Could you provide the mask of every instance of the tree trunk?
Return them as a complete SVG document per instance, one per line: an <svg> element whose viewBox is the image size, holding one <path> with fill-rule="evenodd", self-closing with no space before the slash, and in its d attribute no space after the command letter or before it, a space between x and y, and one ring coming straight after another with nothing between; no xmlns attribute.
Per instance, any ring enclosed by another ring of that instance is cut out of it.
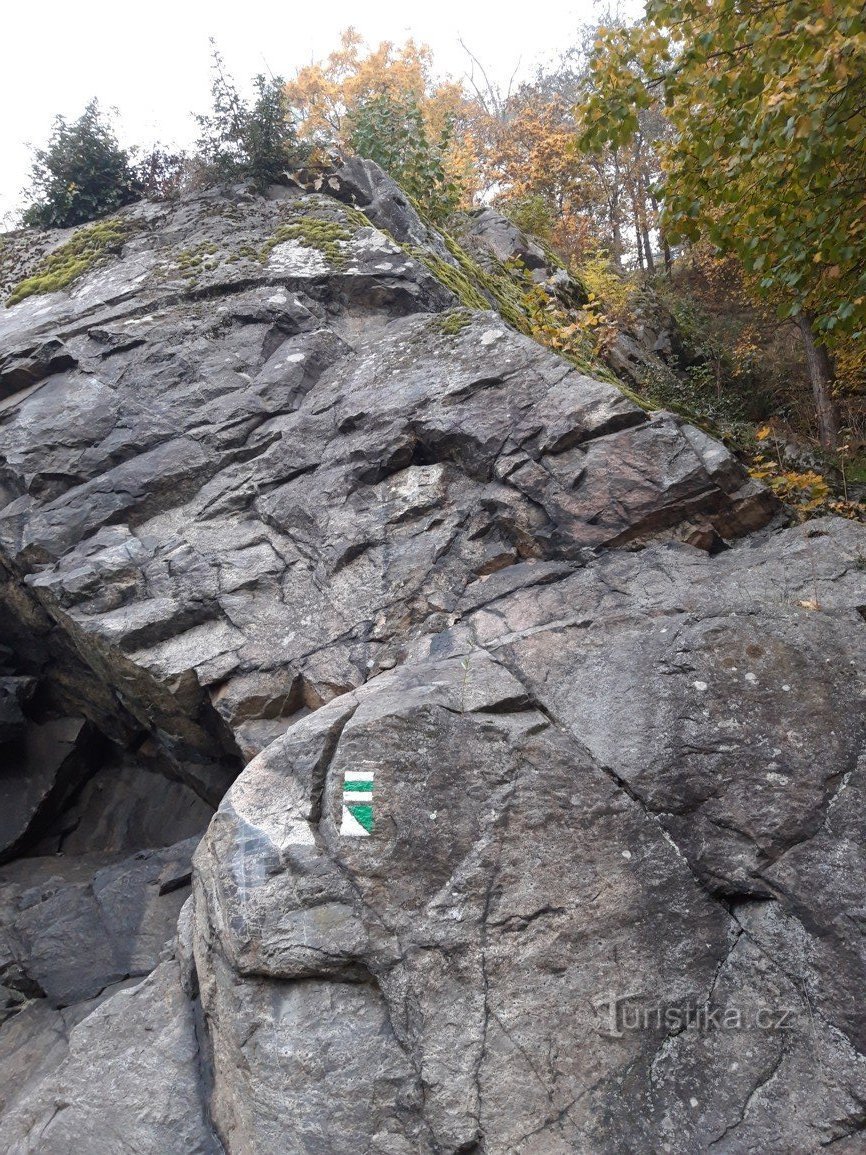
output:
<svg viewBox="0 0 866 1155"><path fill-rule="evenodd" d="M633 199L634 225L637 247L637 257L640 270L644 272L644 252L642 240L641 227L636 199Z"/></svg>
<svg viewBox="0 0 866 1155"><path fill-rule="evenodd" d="M652 253L650 234L647 216L647 195L645 181L641 178L638 182L637 190L638 194L638 206L637 213L644 246L647 270L651 276L655 274L655 264Z"/></svg>
<svg viewBox="0 0 866 1155"><path fill-rule="evenodd" d="M666 275L670 281L672 272L672 256L670 248L663 231L660 231L660 237Z"/></svg>
<svg viewBox="0 0 866 1155"><path fill-rule="evenodd" d="M614 149L613 156L613 177L612 186L608 200L613 243L612 248L612 259L616 268L621 270L624 248L622 234L620 214L620 190L621 186L618 153Z"/></svg>
<svg viewBox="0 0 866 1155"><path fill-rule="evenodd" d="M658 226L661 250L662 250L665 271L669 280L671 279L672 267L672 254L659 217L659 208L658 203L655 197L651 197L651 203L655 219Z"/></svg>
<svg viewBox="0 0 866 1155"><path fill-rule="evenodd" d="M839 419L838 409L832 395L832 386L834 378L833 368L825 346L815 343L811 318L805 313L801 312L796 318L801 333L818 419L820 440L823 447L834 451L838 447Z"/></svg>
<svg viewBox="0 0 866 1155"><path fill-rule="evenodd" d="M655 264L652 253L650 237L648 228L645 217L641 225L646 258L647 268L650 274L655 274Z"/></svg>

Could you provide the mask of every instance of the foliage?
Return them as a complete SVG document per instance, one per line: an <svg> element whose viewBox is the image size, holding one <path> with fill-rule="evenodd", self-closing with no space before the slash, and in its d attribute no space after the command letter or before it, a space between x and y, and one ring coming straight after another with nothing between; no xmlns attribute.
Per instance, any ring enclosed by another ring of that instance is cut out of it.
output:
<svg viewBox="0 0 866 1155"><path fill-rule="evenodd" d="M212 58L212 108L210 114L196 116L200 132L197 148L204 176L211 181L222 182L250 178L260 192L284 179L286 172L300 164L309 156L309 149L298 142L283 79L278 77L270 79L258 74L253 81L255 95L252 103L243 99L225 68L221 55L214 46Z"/></svg>
<svg viewBox="0 0 866 1155"><path fill-rule="evenodd" d="M435 222L442 221L455 210L460 200L460 189L447 173L444 162L451 136L451 125L447 120L438 137L431 141L419 101L412 93L399 96L386 92L377 95L360 104L347 118L350 126L348 145L355 154L374 161L393 177Z"/></svg>
<svg viewBox="0 0 866 1155"><path fill-rule="evenodd" d="M454 119L464 100L460 85L450 81L436 82L433 78L431 49L410 39L399 48L390 42L382 42L374 49L369 48L355 29L349 28L340 36L340 46L323 61L304 67L286 86L287 97L292 107L298 110L300 136L320 144L345 144L349 131L346 121L357 109L376 96L386 94L396 97L413 97L421 108L427 125L435 136L441 132L448 121Z"/></svg>
<svg viewBox="0 0 866 1155"><path fill-rule="evenodd" d="M560 97L549 98L543 90L526 85L506 104L504 119L492 124L486 141L484 159L488 182L506 192L502 199L524 201L531 198L545 205L552 224L549 234L553 243L558 243L574 256L598 245L598 241L588 209L597 199L597 182L590 165L570 147L575 131L568 106Z"/></svg>
<svg viewBox="0 0 866 1155"><path fill-rule="evenodd" d="M190 159L185 152L172 151L159 144L154 144L148 151L132 151L134 177L143 197L152 201L163 201L176 199L184 189L188 182L190 169Z"/></svg>
<svg viewBox="0 0 866 1155"><path fill-rule="evenodd" d="M32 275L19 283L13 290L6 302L7 307L13 305L31 295L53 292L65 288L83 274L98 265L109 255L120 251L132 225L115 217L77 230L70 241L49 253L41 261Z"/></svg>
<svg viewBox="0 0 866 1155"><path fill-rule="evenodd" d="M444 142L440 159L448 180L458 187L464 197L469 197L472 186L473 157L462 135L449 130L463 121L468 105L460 84L449 80L434 80L432 54L429 48L410 39L399 47L386 40L374 48L368 46L354 28L342 32L339 47L324 60L305 67L285 86L288 103L297 111L300 138L322 147L349 148L359 110L381 97L388 97L397 104L414 104L419 111L428 142Z"/></svg>
<svg viewBox="0 0 866 1155"><path fill-rule="evenodd" d="M56 117L47 148L35 150L31 176L31 185L26 194L32 202L23 215L24 224L31 227L69 227L93 220L137 199L141 194L141 186L132 168L129 153L118 144L112 125L101 112L95 98L87 106L79 119L69 124L62 116Z"/></svg>
<svg viewBox="0 0 866 1155"><path fill-rule="evenodd" d="M842 480L842 493L837 493L838 485L832 483L829 471L824 473L817 470L792 468L784 458L779 445L774 443L774 437L770 425L756 431L757 451L751 454L749 474L770 487L780 499L792 508L800 521L812 517L833 514L855 520L866 520L866 510L862 503L849 498L844 474ZM775 447L775 457L771 451Z"/></svg>
<svg viewBox="0 0 866 1155"><path fill-rule="evenodd" d="M530 193L523 195L511 194L501 195L497 200L497 208L522 231L545 244L553 243L557 220L555 211L545 196L540 193Z"/></svg>
<svg viewBox="0 0 866 1155"><path fill-rule="evenodd" d="M587 313L587 322L594 325L607 324L617 328L625 326L634 318L632 313L637 287L633 279L625 276L604 256L594 256L581 263L579 267L580 277L588 292L589 302Z"/></svg>
<svg viewBox="0 0 866 1155"><path fill-rule="evenodd" d="M861 331L866 323L866 105L862 100L866 55L866 13L860 0L790 0L786 3L744 5L738 0L649 0L645 25L601 34L593 66L596 90L584 106L583 146L594 148L629 140L639 126L639 112L663 97L674 135L664 149L666 219L680 237L708 236L722 251L736 253L763 293L791 317L804 310L814 314L819 331Z"/></svg>

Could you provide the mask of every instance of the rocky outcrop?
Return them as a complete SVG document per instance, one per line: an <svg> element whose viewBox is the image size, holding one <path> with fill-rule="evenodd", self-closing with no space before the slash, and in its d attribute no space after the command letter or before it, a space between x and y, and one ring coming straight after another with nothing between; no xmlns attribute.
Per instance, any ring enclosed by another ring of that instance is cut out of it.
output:
<svg viewBox="0 0 866 1155"><path fill-rule="evenodd" d="M29 295L2 316L0 604L7 650L0 700L6 863L0 870L1 979L7 992L0 1070L9 1073L0 1137L9 1151L129 1151L521 1153L854 1149L863 1122L862 769L863 536L836 519L783 530L778 506L721 445L674 416L643 410L460 296L468 258L437 236L374 166L349 163L312 190L225 191L121 214L123 244L61 292Z"/></svg>

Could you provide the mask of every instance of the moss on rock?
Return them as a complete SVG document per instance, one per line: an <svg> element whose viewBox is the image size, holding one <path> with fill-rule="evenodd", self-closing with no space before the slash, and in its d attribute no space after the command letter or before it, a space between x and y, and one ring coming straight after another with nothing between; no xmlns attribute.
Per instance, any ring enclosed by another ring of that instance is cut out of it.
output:
<svg viewBox="0 0 866 1155"><path fill-rule="evenodd" d="M111 218L78 229L70 240L44 257L37 266L33 274L15 286L6 301L7 307L16 304L31 295L55 292L67 287L84 274L103 262L109 255L119 253L132 228L131 223L117 218Z"/></svg>
<svg viewBox="0 0 866 1155"><path fill-rule="evenodd" d="M345 263L346 257L342 245L352 239L354 233L338 222L311 215L299 215L292 222L280 226L259 251L259 259L264 263L274 248L278 245L287 241L296 241L305 247L317 250L323 255L331 267L338 268Z"/></svg>
<svg viewBox="0 0 866 1155"><path fill-rule="evenodd" d="M439 332L445 335L456 336L470 325L472 320L472 314L468 309L458 308L436 315L433 322L433 327Z"/></svg>

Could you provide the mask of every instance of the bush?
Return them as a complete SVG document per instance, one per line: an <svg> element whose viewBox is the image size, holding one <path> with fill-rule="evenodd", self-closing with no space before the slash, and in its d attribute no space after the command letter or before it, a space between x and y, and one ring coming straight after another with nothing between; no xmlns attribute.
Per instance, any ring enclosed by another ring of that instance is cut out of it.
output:
<svg viewBox="0 0 866 1155"><path fill-rule="evenodd" d="M351 130L349 146L357 155L374 161L393 177L434 221L441 222L456 209L460 199L459 189L446 172L443 161L449 142L449 132L447 128L436 142L430 142L419 103L410 93L400 98L385 92L365 102L351 114Z"/></svg>
<svg viewBox="0 0 866 1155"><path fill-rule="evenodd" d="M268 79L260 75L253 79L256 95L251 105L240 96L232 78L227 75L221 55L214 47L213 54L212 110L210 114L196 117L201 134L197 146L203 176L208 181L222 183L245 178L252 179L259 191L264 192L268 185L280 182L287 171L304 162L309 156L309 147L298 143L285 91L285 81L279 77Z"/></svg>
<svg viewBox="0 0 866 1155"><path fill-rule="evenodd" d="M35 151L30 187L24 194L33 202L23 215L24 224L31 227L69 227L93 220L139 198L142 190L132 169L129 153L119 145L110 122L105 119L95 99L88 104L80 119L70 124L61 116L56 117L47 148Z"/></svg>
<svg viewBox="0 0 866 1155"><path fill-rule="evenodd" d="M190 159L184 151L174 152L159 144L154 144L148 151L134 150L134 177L142 191L143 196L152 201L164 201L176 199L188 184L190 173Z"/></svg>
<svg viewBox="0 0 866 1155"><path fill-rule="evenodd" d="M521 197L503 196L496 198L493 206L502 213L523 232L545 244L549 244L553 235L556 223L556 210L545 197L539 194L529 194Z"/></svg>

